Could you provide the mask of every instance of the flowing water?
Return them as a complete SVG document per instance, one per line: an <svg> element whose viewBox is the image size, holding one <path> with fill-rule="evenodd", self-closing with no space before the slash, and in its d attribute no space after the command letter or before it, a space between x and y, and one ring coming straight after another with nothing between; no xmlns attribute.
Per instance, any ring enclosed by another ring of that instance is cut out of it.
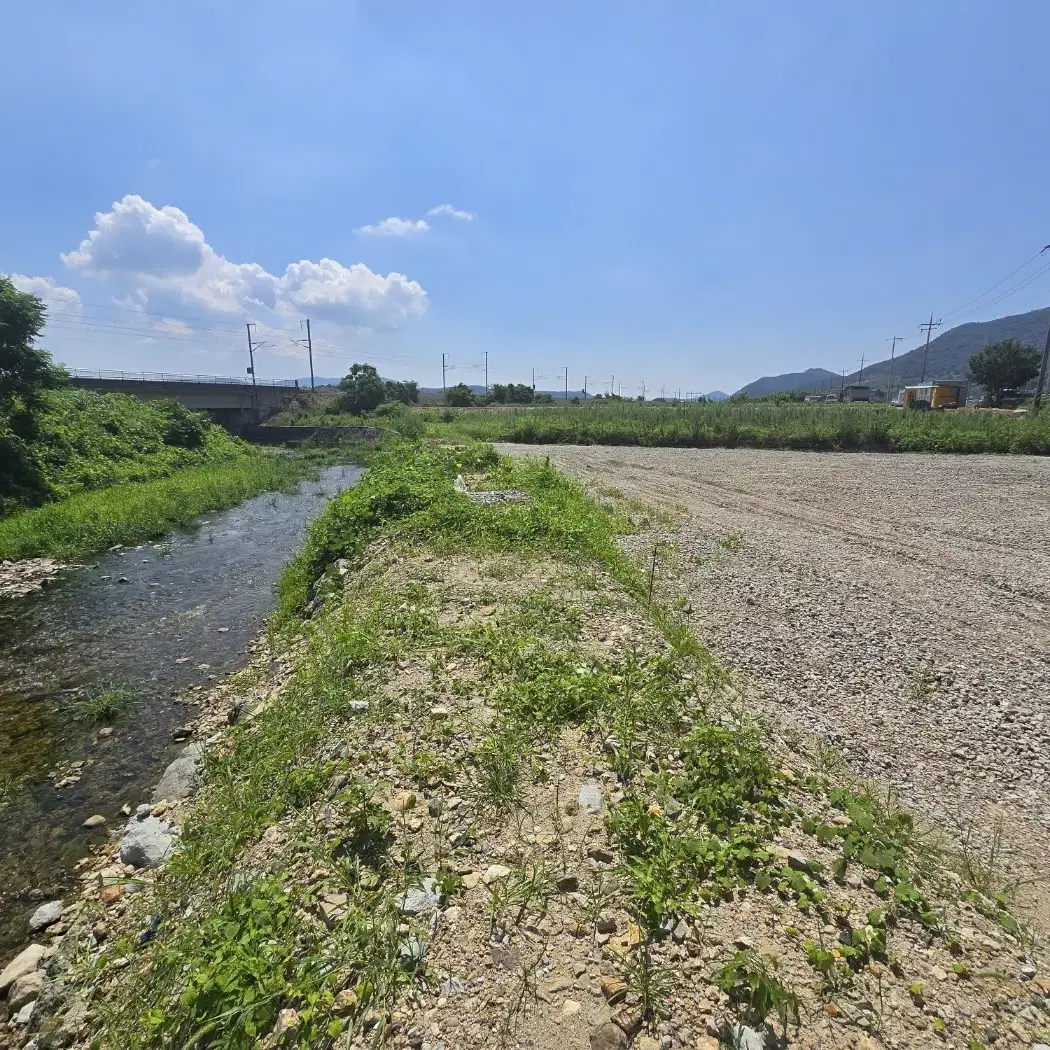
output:
<svg viewBox="0 0 1050 1050"><path fill-rule="evenodd" d="M41 899L70 898L75 885L71 865L107 835L105 826L90 832L81 826L90 815L103 814L114 829L122 826L121 806L146 801L163 768L186 744L173 742L173 729L193 718L195 710L178 701L188 686L205 685L246 663L248 645L275 604L273 584L282 567L299 549L306 524L321 510L325 498L353 484L362 472L357 466L324 469L317 481L304 481L296 494L264 494L228 511L207 515L193 530L168 537L164 542L108 552L90 566L68 573L60 583L31 597L0 604L0 965L26 938L28 918ZM114 721L111 736L79 717L84 699L115 685L135 695L131 707ZM82 762L80 779L60 789L54 785L74 762Z"/></svg>

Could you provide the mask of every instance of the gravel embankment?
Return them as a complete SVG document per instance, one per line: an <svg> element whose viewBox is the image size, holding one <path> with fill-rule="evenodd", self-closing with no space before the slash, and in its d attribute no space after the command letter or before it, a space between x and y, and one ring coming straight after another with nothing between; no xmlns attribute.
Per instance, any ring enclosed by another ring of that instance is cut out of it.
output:
<svg viewBox="0 0 1050 1050"><path fill-rule="evenodd" d="M783 727L832 744L858 772L892 786L909 805L938 825L987 849L1001 814L1005 868L1026 877L1050 877L1050 495L1050 459L1026 457L792 453L783 451L642 449L503 445L513 455L544 456L596 489L611 489L673 514L676 523L660 530L678 545L674 585L690 596L697 633L725 664L739 673L749 698ZM1040 926L1050 928L1047 884L1042 880L1024 894ZM652 535L628 541L638 550L652 549Z"/></svg>

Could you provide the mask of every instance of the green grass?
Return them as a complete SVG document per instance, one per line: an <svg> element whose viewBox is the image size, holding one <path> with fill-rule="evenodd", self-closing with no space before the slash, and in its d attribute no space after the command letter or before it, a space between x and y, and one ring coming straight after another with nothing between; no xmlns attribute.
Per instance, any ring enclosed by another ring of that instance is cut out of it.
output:
<svg viewBox="0 0 1050 1050"><path fill-rule="evenodd" d="M584 405L550 406L508 411L461 410L446 424L437 412L424 412L430 434L490 441L678 447L743 447L811 450L976 453L980 452L1050 454L1050 411L1034 417L972 411L916 412L875 405L798 405L713 403L666 406L624 402L592 403Z"/></svg>
<svg viewBox="0 0 1050 1050"><path fill-rule="evenodd" d="M116 544L133 544L159 536L174 528L191 524L201 512L231 507L259 493L288 486L302 474L302 465L293 459L248 452L220 464L189 467L166 477L79 493L61 501L17 513L0 520L0 559L18 559L42 556L73 558L89 556Z"/></svg>
<svg viewBox="0 0 1050 1050"><path fill-rule="evenodd" d="M0 515L110 486L165 477L188 467L221 463L245 455L249 446L209 421L204 414L189 411L171 399L143 402L124 394L103 394L68 388L47 392L43 408L35 417L29 434L20 438L0 432Z"/></svg>
<svg viewBox="0 0 1050 1050"><path fill-rule="evenodd" d="M428 409L406 414L414 438L422 429L427 436L476 441L501 441L531 444L566 444L704 448L727 447L837 451L1050 454L1050 411L1022 416L986 411L917 412L894 409L884 405L845 404L703 403L668 405L597 401L579 405L568 404L496 409ZM324 416L309 421L360 424L372 421L361 417ZM390 422L396 430L400 424L396 418Z"/></svg>
<svg viewBox="0 0 1050 1050"><path fill-rule="evenodd" d="M115 685L76 702L74 711L77 720L88 723L102 725L111 725L135 702L136 694L131 688Z"/></svg>

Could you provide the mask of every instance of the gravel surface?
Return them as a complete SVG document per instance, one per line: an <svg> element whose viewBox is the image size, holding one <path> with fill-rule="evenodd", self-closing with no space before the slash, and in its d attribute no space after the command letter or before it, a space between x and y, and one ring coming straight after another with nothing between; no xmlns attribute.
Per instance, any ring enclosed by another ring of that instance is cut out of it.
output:
<svg viewBox="0 0 1050 1050"><path fill-rule="evenodd" d="M739 678L751 702L786 729L834 746L855 770L893 787L910 807L981 852L992 848L997 823L1003 834L1002 867L1037 882L1024 888L1022 900L1039 927L1050 929L1047 883L1050 865L1050 459L1024 457L806 453L748 450L695 450L503 445L504 453L543 457L616 500L613 490L672 514L674 523L657 528L680 548L664 580L689 598L697 634ZM628 541L635 550L652 550L652 534Z"/></svg>

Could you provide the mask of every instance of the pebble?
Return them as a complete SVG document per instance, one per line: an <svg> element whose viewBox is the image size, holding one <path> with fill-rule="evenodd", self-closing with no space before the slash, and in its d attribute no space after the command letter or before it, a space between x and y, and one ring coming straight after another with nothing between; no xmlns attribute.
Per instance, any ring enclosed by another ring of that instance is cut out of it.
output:
<svg viewBox="0 0 1050 1050"><path fill-rule="evenodd" d="M603 811L603 793L600 785L593 783L584 783L579 791L578 802L580 810L592 816L600 815Z"/></svg>

